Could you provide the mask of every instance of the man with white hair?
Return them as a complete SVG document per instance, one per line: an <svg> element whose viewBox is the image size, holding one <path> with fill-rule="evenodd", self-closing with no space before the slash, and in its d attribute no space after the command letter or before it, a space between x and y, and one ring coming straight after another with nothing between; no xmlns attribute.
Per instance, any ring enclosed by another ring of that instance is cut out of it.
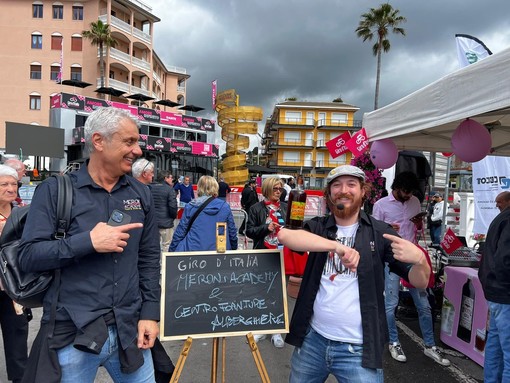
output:
<svg viewBox="0 0 510 383"><path fill-rule="evenodd" d="M146 185L150 185L153 181L154 175L154 163L144 158L140 158L133 164L132 169L132 176L139 181Z"/></svg>
<svg viewBox="0 0 510 383"><path fill-rule="evenodd" d="M96 109L88 118L84 128L86 149L91 153L88 161L77 171L69 174L74 188L69 229L64 239L54 240L57 215L57 179L50 178L39 185L32 201L19 248L20 267L26 272L35 272L60 270L59 287L54 283L44 297L41 326L31 351L24 379L30 376L36 381L70 383L93 383L99 367L103 365L115 382L134 383L155 383L155 377L151 350L159 333L158 323L160 316L160 250L155 210L149 189L128 175L136 159L143 154L138 143L139 137L138 121L125 111L110 107ZM55 319L54 328L50 322L51 316Z"/></svg>

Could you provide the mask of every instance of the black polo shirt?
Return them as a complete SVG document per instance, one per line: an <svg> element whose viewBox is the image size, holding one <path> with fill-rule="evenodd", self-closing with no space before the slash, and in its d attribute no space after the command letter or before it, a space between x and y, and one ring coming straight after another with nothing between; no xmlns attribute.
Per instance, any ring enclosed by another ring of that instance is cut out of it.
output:
<svg viewBox="0 0 510 383"><path fill-rule="evenodd" d="M56 317L57 321L71 321L80 329L109 312L113 311L121 343L124 350L137 336L137 324L140 319L159 320L160 312L160 252L159 237L151 194L147 187L129 176L122 176L110 193L98 185L90 177L86 165L78 171L70 174L73 185L73 196L71 224L65 240L51 240L55 230L57 195L57 180L52 178L39 185L33 198L20 245L20 265L26 271L40 271L61 268L61 282ZM143 228L132 230L123 253L96 253L92 245L90 232L98 222L106 222L115 208L131 216L131 222L143 222ZM48 322L51 303L55 298L55 287L51 286L44 300L43 322Z"/></svg>

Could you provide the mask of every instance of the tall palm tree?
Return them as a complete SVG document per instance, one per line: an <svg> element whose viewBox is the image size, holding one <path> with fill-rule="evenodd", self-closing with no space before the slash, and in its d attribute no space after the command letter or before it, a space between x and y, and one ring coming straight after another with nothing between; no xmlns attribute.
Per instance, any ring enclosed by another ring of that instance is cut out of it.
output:
<svg viewBox="0 0 510 383"><path fill-rule="evenodd" d="M101 87L104 87L104 71L105 73L103 51L104 47L115 47L117 41L112 37L109 24L103 23L100 19L96 22L91 22L89 30L85 30L82 32L82 36L89 39L92 45L99 47L100 61L100 69Z"/></svg>
<svg viewBox="0 0 510 383"><path fill-rule="evenodd" d="M363 42L372 40L376 36L376 42L373 46L373 53L377 58L377 67L376 84L374 106L374 110L378 108L378 104L380 77L381 55L383 51L387 53L390 49L390 43L388 39L389 32L405 36L405 30L398 25L407 22L406 18L399 14L399 10L395 9L388 3L380 5L380 8L371 8L370 12L362 14L362 18L356 31L357 36L363 39Z"/></svg>

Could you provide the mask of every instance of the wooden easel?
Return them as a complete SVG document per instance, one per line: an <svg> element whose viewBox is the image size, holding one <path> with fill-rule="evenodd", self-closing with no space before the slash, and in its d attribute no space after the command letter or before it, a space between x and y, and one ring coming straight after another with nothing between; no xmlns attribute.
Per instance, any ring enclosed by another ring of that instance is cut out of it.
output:
<svg viewBox="0 0 510 383"><path fill-rule="evenodd" d="M251 332L246 335L248 343L250 349L260 376L262 383L271 383L257 345ZM181 373L187 357L190 351L192 342L192 338L188 337L184 344L170 381L170 383L176 383L179 381ZM211 363L211 383L217 383L218 361L218 354L220 338L213 338L212 356ZM221 382L225 383L226 359L226 337L221 337L222 349Z"/></svg>
<svg viewBox="0 0 510 383"><path fill-rule="evenodd" d="M268 375L258 347L251 332L246 335L248 345L250 349L260 376L262 383L271 383ZM169 383L178 383L183 368L191 348L193 339L189 336L184 344ZM226 244L227 226L225 222L216 222L216 251L219 253L225 253L226 249ZM220 338L216 337L213 340L211 364L211 383L216 383L217 381L218 360L219 342ZM225 383L226 359L226 337L222 337L222 352L221 356L222 360L222 365L221 382Z"/></svg>

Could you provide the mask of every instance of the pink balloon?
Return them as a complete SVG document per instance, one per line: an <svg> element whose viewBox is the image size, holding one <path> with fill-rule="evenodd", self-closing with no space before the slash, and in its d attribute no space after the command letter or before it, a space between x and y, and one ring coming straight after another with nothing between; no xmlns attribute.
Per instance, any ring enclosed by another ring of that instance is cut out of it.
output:
<svg viewBox="0 0 510 383"><path fill-rule="evenodd" d="M470 119L465 119L457 128L453 134L451 140L452 151L457 157L466 162L475 162L479 161L489 154L492 144L491 136L486 127L475 121Z"/></svg>
<svg viewBox="0 0 510 383"><path fill-rule="evenodd" d="M395 144L392 139L387 139L379 140L372 143L370 151L370 157L373 164L377 167L382 169L386 169L392 167L396 163L398 156L398 152L397 148Z"/></svg>

